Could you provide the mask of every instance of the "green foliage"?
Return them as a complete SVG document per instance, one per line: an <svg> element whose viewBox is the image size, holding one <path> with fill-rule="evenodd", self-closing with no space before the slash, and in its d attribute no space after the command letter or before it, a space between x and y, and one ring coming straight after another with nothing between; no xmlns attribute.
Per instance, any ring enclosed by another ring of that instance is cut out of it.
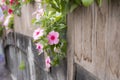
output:
<svg viewBox="0 0 120 80"><path fill-rule="evenodd" d="M46 4L47 5L47 9L50 10L55 10L59 12L61 12L65 14L68 14L66 13L71 12L80 5L82 5L86 7L88 7L94 3L92 2L95 2L96 1L99 6L101 6L102 2L102 0L46 0L42 0L42 4Z"/></svg>
<svg viewBox="0 0 120 80"><path fill-rule="evenodd" d="M62 56L65 56L66 50L66 41L64 35L65 37L66 26L66 22L65 15L62 14L62 12L59 12L54 10L52 11L46 11L44 12L44 16L40 18L42 19L39 20L33 19L32 23L33 22L35 24L39 25L43 28L45 33L44 32L44 36L43 36L38 40L34 42L37 42L42 43L44 46L44 52L47 52L50 57L51 55L52 59L52 65L54 66L58 65L58 64L60 60L60 59L65 58ZM49 33L51 31L56 31L60 33L59 42L60 40L59 44L53 45L46 44L48 43L48 41L46 37Z"/></svg>
<svg viewBox="0 0 120 80"><path fill-rule="evenodd" d="M75 11L73 10L76 9L78 6L78 4L72 4L69 11L71 12Z"/></svg>
<svg viewBox="0 0 120 80"><path fill-rule="evenodd" d="M102 4L102 0L97 0L97 3L100 7Z"/></svg>
<svg viewBox="0 0 120 80"><path fill-rule="evenodd" d="M0 27L0 37L2 37L3 31L3 27L1 25Z"/></svg>
<svg viewBox="0 0 120 80"><path fill-rule="evenodd" d="M71 12L75 10L74 9L81 5L85 7L89 7L91 5L95 2L97 2L97 3L100 7L102 3L102 0L71 0L70 2L69 0L67 4L69 5L66 7L70 7L68 8L69 10L67 11Z"/></svg>
<svg viewBox="0 0 120 80"><path fill-rule="evenodd" d="M83 5L86 7L90 6L94 1L95 0L81 0Z"/></svg>
<svg viewBox="0 0 120 80"><path fill-rule="evenodd" d="M6 29L6 28L13 29L14 25L14 14L18 15L19 17L21 14L21 7L25 4L31 3L35 1L33 0L25 0L25 2L24 2L21 0L12 0L14 1L10 3L10 0L5 0L4 4L0 4L1 8L3 5L5 7L6 5L6 7L3 11L5 21L4 19L0 24L0 36L2 36L3 32L3 28ZM7 26L3 25L6 20L8 21L8 25ZM8 15L10 15L12 16L8 19L7 20ZM9 10L12 10L10 14L9 11Z"/></svg>
<svg viewBox="0 0 120 80"><path fill-rule="evenodd" d="M81 4L81 0L75 0L75 3L79 4L77 5Z"/></svg>
<svg viewBox="0 0 120 80"><path fill-rule="evenodd" d="M10 20L8 26L9 29L13 29L14 25L14 15L11 15Z"/></svg>
<svg viewBox="0 0 120 80"><path fill-rule="evenodd" d="M44 15L39 18L41 19L33 19L32 22L33 24L40 25L40 27L44 29L44 36L40 37L39 40L34 41L36 44L37 42L42 44L44 46L43 50L49 55L47 56L50 56L52 60L51 60L52 62L50 63L54 66L57 66L62 59L65 58L66 54L66 39L65 34L67 26L66 25L66 14L68 13L67 6L67 4L68 6L67 1L63 0L42 0L42 5L44 6L45 4L46 8L44 11ZM59 42L58 44L50 45L48 43L47 35L50 34L48 33L52 31L55 31L59 33Z"/></svg>
<svg viewBox="0 0 120 80"><path fill-rule="evenodd" d="M26 1L22 4L26 4L34 2L34 0L24 0Z"/></svg>
<svg viewBox="0 0 120 80"><path fill-rule="evenodd" d="M42 0L42 4L46 4L47 6L46 10L47 8L48 12L49 10L52 11L50 10L60 12L66 14L68 12L69 8L68 5L69 7L68 1L66 0Z"/></svg>

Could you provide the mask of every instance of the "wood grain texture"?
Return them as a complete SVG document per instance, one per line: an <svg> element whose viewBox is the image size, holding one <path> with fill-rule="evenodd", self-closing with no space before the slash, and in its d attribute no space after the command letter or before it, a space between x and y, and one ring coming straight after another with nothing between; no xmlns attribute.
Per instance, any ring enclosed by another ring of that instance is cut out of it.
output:
<svg viewBox="0 0 120 80"><path fill-rule="evenodd" d="M15 32L19 33L32 37L32 35L33 31L38 27L34 27L36 26L32 24L32 20L35 16L32 15L33 12L36 11L37 7L39 3L35 2L37 3L31 4L23 5L21 9L21 16L19 16L15 15L14 26Z"/></svg>
<svg viewBox="0 0 120 80"><path fill-rule="evenodd" d="M74 50L75 50L75 47L74 44L75 42L74 41L75 41L75 36L74 35L75 35L75 31L74 31L74 24L72 24L72 22L69 21L73 21L73 23L74 23L74 14L72 13L68 15L68 18L67 18L68 21L67 24L68 24L68 30L67 30L67 42L68 42L68 46L67 45L68 49L67 49L67 56L68 58L67 58L67 80L73 80L73 59L74 57L73 56L74 56ZM70 15L70 16L69 16Z"/></svg>
<svg viewBox="0 0 120 80"><path fill-rule="evenodd" d="M69 31L71 31L70 34L67 35L72 37L68 38L70 46L74 45L73 49L70 47L68 47L68 50L74 50L69 53L68 54L73 56L74 53L74 57L70 57L74 62L72 62L68 61L68 64L72 64L71 65L75 62L83 67L101 80L120 80L120 62L119 64L120 58L120 10L120 1L118 0L109 0L109 3L108 0L103 0L102 6L100 7L98 7L95 3L91 6L87 8L81 6L78 8L72 13L68 15L68 25L72 25L73 26L68 26L68 32ZM72 72L68 74L71 75L72 75L73 71L68 71L68 72ZM73 37L74 39L70 38ZM73 70L73 67L71 67L72 69ZM72 29L72 31L70 30ZM71 78L70 80L72 80Z"/></svg>

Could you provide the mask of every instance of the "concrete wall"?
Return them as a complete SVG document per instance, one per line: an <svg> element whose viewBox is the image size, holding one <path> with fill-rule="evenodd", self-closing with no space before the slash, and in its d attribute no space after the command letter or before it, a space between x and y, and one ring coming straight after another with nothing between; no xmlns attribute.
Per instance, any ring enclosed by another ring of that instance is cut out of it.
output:
<svg viewBox="0 0 120 80"><path fill-rule="evenodd" d="M66 80L66 71L67 73L66 64L66 60L61 61L61 64L60 65L56 67L52 67L50 71L50 72L45 71L45 63L44 54L41 54L39 57L37 50L36 50L34 45L32 41L32 38L24 35L23 34L15 33L9 33L6 38L4 42L4 47L7 65L11 73L11 75L13 79L14 80ZM23 70L19 69L19 67L22 61L23 63L24 61L25 67Z"/></svg>

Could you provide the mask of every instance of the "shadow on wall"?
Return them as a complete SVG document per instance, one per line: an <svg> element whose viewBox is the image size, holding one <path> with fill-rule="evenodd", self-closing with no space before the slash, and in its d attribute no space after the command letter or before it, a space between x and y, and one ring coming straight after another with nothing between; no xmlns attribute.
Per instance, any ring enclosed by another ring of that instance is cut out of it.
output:
<svg viewBox="0 0 120 80"><path fill-rule="evenodd" d="M81 66L77 64L74 64L75 66L74 70L75 69L74 79L75 78L74 80L101 80L99 79L91 73L89 72Z"/></svg>

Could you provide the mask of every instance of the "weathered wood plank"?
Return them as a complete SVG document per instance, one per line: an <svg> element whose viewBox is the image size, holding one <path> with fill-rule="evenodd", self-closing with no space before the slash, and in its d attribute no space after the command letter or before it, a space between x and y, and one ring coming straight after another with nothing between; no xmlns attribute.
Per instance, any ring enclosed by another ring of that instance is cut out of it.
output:
<svg viewBox="0 0 120 80"><path fill-rule="evenodd" d="M32 24L32 18L35 16L32 16L32 14L36 9L37 3L33 4L29 4L22 6L21 12L21 16L19 16L15 15L15 19L14 23L15 27L14 26L15 32L16 32L26 35L32 37L32 34L34 30L36 27L35 28ZM39 3L38 2L38 4L39 4Z"/></svg>
<svg viewBox="0 0 120 80"><path fill-rule="evenodd" d="M93 46L92 44L93 49L93 53L92 56L93 54L93 59L94 73L96 76L102 80L105 80L106 75L106 71L105 71L107 67L106 66L107 62L106 57L107 57L106 48L106 29L108 28L106 28L108 25L108 1L106 0L104 0L101 7L95 7L95 14L97 14L93 17L95 17L94 23L95 23L94 27L95 27L93 31L94 33L95 31L95 35L93 39Z"/></svg>
<svg viewBox="0 0 120 80"><path fill-rule="evenodd" d="M75 20L73 24L75 24L74 29L75 27L75 36L74 34L75 38L75 55L74 57L76 58L75 62L79 63L85 67L86 67L86 69L90 68L92 69L91 63L92 61L92 43L91 45L92 37L91 39L92 34L92 30L93 24L92 25L93 20L92 16L95 16L93 15L92 14L92 9L91 7L87 8L81 6L74 12L77 13L73 16L75 16Z"/></svg>
<svg viewBox="0 0 120 80"><path fill-rule="evenodd" d="M74 47L76 48L72 49L69 46L70 50L74 50L70 52L72 53L68 53L68 54L73 56L74 53L74 60L71 56L70 59L71 59L80 65L93 74L102 80L119 80L120 78L120 62L119 64L120 58L120 32L119 34L120 29L119 24L120 26L120 10L119 12L120 6L120 1L118 0L109 0L109 3L108 0L103 0L102 6L100 7L99 7L95 4L87 8L81 6L74 11L73 13L68 15L68 25L72 25L70 29L68 26L68 29L72 32L67 36L70 36L70 40L71 42L69 44ZM72 65L74 62L70 63L72 62L68 61L69 62L67 63ZM72 36L75 38L73 42L72 40ZM68 71L72 73L68 73L72 75L73 71ZM73 70L73 67L70 68ZM69 41L69 38L68 39Z"/></svg>
<svg viewBox="0 0 120 80"><path fill-rule="evenodd" d="M110 0L109 3L109 14L108 19L109 17L109 23L107 27L107 31L106 35L107 41L106 45L107 47L106 46L107 52L107 65L106 76L109 76L105 78L107 79L105 80L120 80L120 62L119 64L120 58L120 0Z"/></svg>
<svg viewBox="0 0 120 80"><path fill-rule="evenodd" d="M67 25L68 23L67 37L68 44L67 49L67 58L68 56L67 61L67 80L73 80L73 60L74 56L73 58L74 54L74 50L75 46L74 45L75 37L74 24L73 25L74 21L74 14L72 13L68 15L67 20L68 20ZM72 22L71 23L71 21L72 21Z"/></svg>

